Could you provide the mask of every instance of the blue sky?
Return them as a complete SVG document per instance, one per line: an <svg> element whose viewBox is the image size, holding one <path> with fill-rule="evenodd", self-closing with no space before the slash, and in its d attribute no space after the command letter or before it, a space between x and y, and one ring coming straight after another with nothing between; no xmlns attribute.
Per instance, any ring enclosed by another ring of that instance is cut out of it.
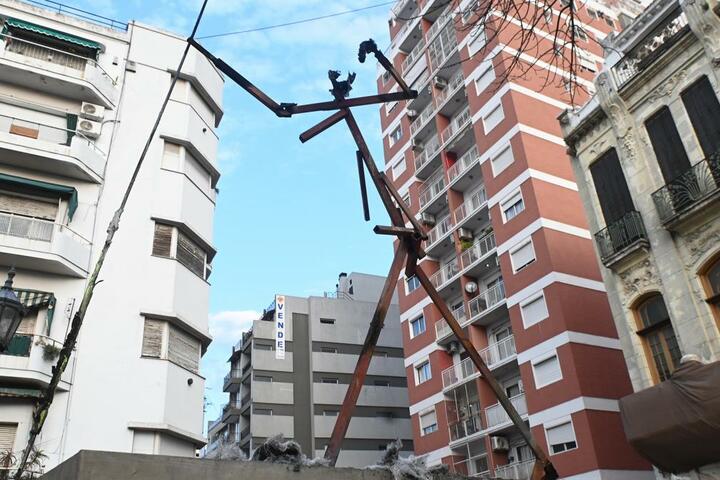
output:
<svg viewBox="0 0 720 480"><path fill-rule="evenodd" d="M235 85L227 81L224 105L225 115L220 128L219 164L222 175L215 219L215 244L218 250L212 276L210 327L214 340L203 360L203 371L207 378L208 420L216 418L228 396L222 392L222 379L229 369L226 361L233 345L252 320L279 293L305 296L333 289L340 271L386 274L392 254L391 239L372 234L372 225L389 223L375 194L371 199L372 223L363 222L353 140L342 123L304 145L298 141L298 134L327 115L322 113L280 120ZM373 37L382 48L388 44L387 21L390 5L353 14L288 27L200 41L277 100L300 103L330 99L327 69L358 72L352 95L375 94L375 61L359 64L356 55L360 41ZM210 0L198 36L255 28L379 4L383 0ZM188 35L201 4L201 0L64 0L69 4L125 22L132 19ZM377 162L383 164L378 106L368 106L354 111Z"/></svg>

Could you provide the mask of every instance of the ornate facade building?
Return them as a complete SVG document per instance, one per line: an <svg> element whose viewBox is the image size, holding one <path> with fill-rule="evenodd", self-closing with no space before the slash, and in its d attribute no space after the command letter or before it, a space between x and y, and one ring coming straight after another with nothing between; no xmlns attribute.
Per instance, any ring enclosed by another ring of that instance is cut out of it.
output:
<svg viewBox="0 0 720 480"><path fill-rule="evenodd" d="M608 41L606 48L609 54L604 68L595 81L598 93L581 109L564 113L560 118L572 158L578 185L602 264L602 273L634 390L642 390L669 377L683 354L695 353L705 360L717 360L720 349L720 208L720 158L717 153L720 146L720 21L717 2L657 0L625 30Z"/></svg>

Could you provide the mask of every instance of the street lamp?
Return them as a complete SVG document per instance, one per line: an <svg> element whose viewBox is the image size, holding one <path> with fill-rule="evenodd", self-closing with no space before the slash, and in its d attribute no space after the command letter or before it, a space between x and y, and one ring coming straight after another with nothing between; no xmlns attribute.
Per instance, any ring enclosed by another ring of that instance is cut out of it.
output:
<svg viewBox="0 0 720 480"><path fill-rule="evenodd" d="M25 309L12 288L13 280L15 273L14 268L10 268L5 284L0 289L0 352L4 352L8 346L13 336L14 336L25 313Z"/></svg>

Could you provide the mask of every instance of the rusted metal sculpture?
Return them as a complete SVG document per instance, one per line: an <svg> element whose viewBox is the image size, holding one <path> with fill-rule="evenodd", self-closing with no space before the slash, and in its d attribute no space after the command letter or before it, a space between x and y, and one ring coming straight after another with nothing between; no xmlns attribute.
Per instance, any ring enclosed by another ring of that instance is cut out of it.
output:
<svg viewBox="0 0 720 480"><path fill-rule="evenodd" d="M189 39L190 43L208 58L216 67L281 118L303 113L336 110L333 114L301 134L299 138L304 143L338 123L344 120L354 139L358 149L356 155L364 217L367 222L370 218L364 172L366 168L393 225L373 227L376 234L395 236L398 241L393 260L373 316L350 384L348 388L325 454L331 465L335 465L370 364L400 273L404 267L406 277L416 277L488 384L536 457L532 480L554 480L559 476L545 453L533 439L530 429L524 422L450 310L423 270L418 267L418 261L426 256L421 243L428 238L423 229L386 175L379 171L350 108L358 106L413 99L417 97L418 93L409 87L372 39L362 42L359 49L358 58L362 63L371 52L402 89L398 92L351 98L347 98L356 74L349 74L347 80L339 82L340 72L329 70L334 100L311 104L277 103L223 61L213 56L193 39Z"/></svg>

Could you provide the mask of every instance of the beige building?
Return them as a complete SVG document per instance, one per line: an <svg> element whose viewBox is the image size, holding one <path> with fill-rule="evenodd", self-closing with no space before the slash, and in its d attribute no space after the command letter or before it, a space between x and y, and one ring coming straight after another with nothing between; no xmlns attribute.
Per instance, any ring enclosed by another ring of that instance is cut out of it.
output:
<svg viewBox="0 0 720 480"><path fill-rule="evenodd" d="M695 353L706 360L717 360L720 352L720 203L720 158L716 152L720 147L720 23L718 2L657 0L621 33L606 40L607 64L595 80L597 94L581 109L564 113L560 118L573 163L578 185L603 267L602 274L634 389L639 391L669 377L683 354Z"/></svg>

